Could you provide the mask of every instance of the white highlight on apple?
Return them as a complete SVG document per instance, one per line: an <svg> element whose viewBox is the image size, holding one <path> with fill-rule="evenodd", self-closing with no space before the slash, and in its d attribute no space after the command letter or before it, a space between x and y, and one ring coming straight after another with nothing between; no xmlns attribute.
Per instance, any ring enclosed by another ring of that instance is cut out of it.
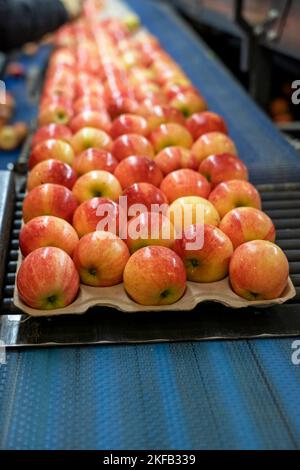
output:
<svg viewBox="0 0 300 470"><path fill-rule="evenodd" d="M127 200L127 196L120 196L118 201L119 205L119 214L117 219L115 215L114 207L108 203L101 204L97 207L96 216L102 218L97 225L96 231L108 231L122 239L126 240L128 236L133 240L140 239L162 239L169 240L172 236L173 225L166 216L169 207L168 204L152 204L149 211L147 207L143 204L133 204L128 207ZM188 227L194 223L202 229L196 231L196 237L186 244L186 250L198 250L202 248L204 243L204 207L201 203L195 207L191 204L184 204L181 211L174 213L174 224L176 227L174 234L174 239L182 239L184 234L189 241L189 234L185 231L184 227ZM141 229L139 220L133 221L128 230L128 216L132 219L144 212L150 212L151 216L150 228L146 219L145 224ZM161 223L162 219L165 222L162 227ZM119 234L117 228L119 226Z"/></svg>
<svg viewBox="0 0 300 470"><path fill-rule="evenodd" d="M6 103L6 86L4 81L0 80L0 105L5 105Z"/></svg>
<svg viewBox="0 0 300 470"><path fill-rule="evenodd" d="M4 342L1 339L0 342L0 365L2 365L6 364L6 350Z"/></svg>
<svg viewBox="0 0 300 470"><path fill-rule="evenodd" d="M300 340L296 340L292 342L291 348L295 350L292 354L291 359L292 363L295 365L300 365Z"/></svg>

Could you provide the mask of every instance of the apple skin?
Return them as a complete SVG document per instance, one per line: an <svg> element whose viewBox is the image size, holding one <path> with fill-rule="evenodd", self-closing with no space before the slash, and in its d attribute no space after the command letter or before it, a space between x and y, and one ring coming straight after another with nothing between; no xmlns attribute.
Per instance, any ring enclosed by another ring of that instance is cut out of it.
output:
<svg viewBox="0 0 300 470"><path fill-rule="evenodd" d="M165 177L161 183L160 188L166 196L169 202L172 203L176 199L186 196L199 196L203 198L208 198L211 188L211 186L204 176L193 170L189 169L180 169L170 173Z"/></svg>
<svg viewBox="0 0 300 470"><path fill-rule="evenodd" d="M66 187L71 190L77 178L77 175L74 169L67 164L58 160L50 159L42 161L33 167L28 176L27 184L27 188L29 191L35 187L47 183L52 183L61 185Z"/></svg>
<svg viewBox="0 0 300 470"><path fill-rule="evenodd" d="M190 150L183 147L177 146L173 146L169 147L166 147L155 156L154 160L161 170L165 175L173 171L178 170L182 168L188 168L193 170L197 170L199 165L195 156L191 154Z"/></svg>
<svg viewBox="0 0 300 470"><path fill-rule="evenodd" d="M89 127L102 130L109 134L111 126L111 121L109 115L103 111L84 110L75 116L71 121L69 125L70 128L73 133L77 133L81 128Z"/></svg>
<svg viewBox="0 0 300 470"><path fill-rule="evenodd" d="M80 204L81 203L89 199L96 197L106 197L114 201L118 200L119 197L122 193L122 189L120 184L117 178L109 172L101 170L95 170L84 174L77 180L73 187L73 194Z"/></svg>
<svg viewBox="0 0 300 470"><path fill-rule="evenodd" d="M211 155L215 154L226 153L230 153L237 156L237 150L234 143L228 136L220 132L209 132L209 133L201 135L192 146L191 151L196 158L199 164L206 158Z"/></svg>
<svg viewBox="0 0 300 470"><path fill-rule="evenodd" d="M275 228L273 223L269 216L263 212L255 208L249 207L240 207L231 210L222 219L219 227L231 240L235 249L236 248L243 243L253 240L267 240L273 242L275 241Z"/></svg>
<svg viewBox="0 0 300 470"><path fill-rule="evenodd" d="M116 229L116 233L118 236L119 226L119 207L117 203L107 198L100 197L96 197L85 201L78 206L74 213L73 218L73 226L77 233L80 238L85 235L89 233L97 231L97 227L100 221L105 217L109 214L105 214L102 216L97 214L101 206L108 204L111 208L112 220Z"/></svg>
<svg viewBox="0 0 300 470"><path fill-rule="evenodd" d="M186 90L178 93L170 102L170 106L180 110L186 118L195 113L207 110L207 104L203 97L199 93L192 90Z"/></svg>
<svg viewBox="0 0 300 470"><path fill-rule="evenodd" d="M73 111L70 105L61 104L58 102L53 102L51 103L42 105L40 109L38 120L39 126L42 126L53 123L68 125L73 116Z"/></svg>
<svg viewBox="0 0 300 470"><path fill-rule="evenodd" d="M127 205L128 209L135 204L143 204L147 209L147 211L151 211L151 205L157 205L159 206L164 205L168 205L168 201L164 193L158 188L152 184L143 182L139 183L135 183L128 187L124 190L122 196L127 196Z"/></svg>
<svg viewBox="0 0 300 470"><path fill-rule="evenodd" d="M23 203L23 218L25 223L36 217L46 215L50 215L61 218L71 223L72 221L73 214L78 204L71 190L65 187L57 184L47 183L33 188L26 196Z"/></svg>
<svg viewBox="0 0 300 470"><path fill-rule="evenodd" d="M103 287L112 286L121 283L123 278L123 272L126 264L130 256L128 248L125 242L115 235L109 232L100 231L96 231L83 236L80 240L75 250L73 258L76 268L77 268L82 282L87 285L97 287Z"/></svg>
<svg viewBox="0 0 300 470"><path fill-rule="evenodd" d="M43 161L51 159L59 160L72 166L75 157L74 152L70 144L64 141L56 139L48 139L36 145L31 152L29 157L28 166L30 170L37 164Z"/></svg>
<svg viewBox="0 0 300 470"><path fill-rule="evenodd" d="M115 177L117 178L121 185L123 189L128 187L135 183L147 182L159 187L163 178L163 175L161 171L154 161L147 157L139 156L130 156L121 161L118 165L114 173Z"/></svg>
<svg viewBox="0 0 300 470"><path fill-rule="evenodd" d="M238 207L253 207L257 209L261 209L261 199L259 193L253 185L247 181L241 180L230 180L218 184L209 195L209 200L215 207L219 213L220 217L222 218L231 210Z"/></svg>
<svg viewBox="0 0 300 470"><path fill-rule="evenodd" d="M229 153L220 153L222 154L211 155L205 159L200 163L199 170L200 173L205 176L212 186L212 188L216 187L218 184L224 181L236 179L243 180L248 180L248 172L247 168L243 162L238 158L236 156Z"/></svg>
<svg viewBox="0 0 300 470"><path fill-rule="evenodd" d="M220 132L224 134L228 133L226 124L223 118L217 114L213 112L209 111L202 112L198 112L193 114L188 118L186 122L186 126L189 131L193 137L194 141L204 134L211 132Z"/></svg>
<svg viewBox="0 0 300 470"><path fill-rule="evenodd" d="M44 310L56 309L65 307L72 303L76 296L79 288L79 276L74 264L69 255L59 248L55 247L44 247L35 250L28 255L21 264L17 274L17 287L20 298L23 302L32 308Z"/></svg>
<svg viewBox="0 0 300 470"><path fill-rule="evenodd" d="M109 151L93 148L89 148L76 156L73 162L73 167L76 172L80 176L91 171L96 170L103 170L113 174L118 164L118 162Z"/></svg>
<svg viewBox="0 0 300 470"><path fill-rule="evenodd" d="M208 283L218 281L226 277L228 273L229 262L233 252L233 246L229 237L218 228L208 224L202 225L192 225L186 229L182 238L176 241L174 249L183 260L187 273L187 279L191 281ZM204 241L203 246L195 249L190 249L189 245L201 237L199 231L203 231Z"/></svg>
<svg viewBox="0 0 300 470"><path fill-rule="evenodd" d="M166 147L175 146L179 146L187 148L191 147L193 143L193 140L191 135L187 129L179 124L175 123L165 123L167 124L162 124L148 135L150 140L157 154L159 152Z"/></svg>
<svg viewBox="0 0 300 470"><path fill-rule="evenodd" d="M145 156L150 158L154 158L154 150L150 142L143 136L136 134L124 134L116 139L113 144L112 149L112 154L119 162L126 158L133 155L141 156Z"/></svg>
<svg viewBox="0 0 300 470"><path fill-rule="evenodd" d="M76 115L80 114L86 111L93 111L99 113L103 113L107 116L107 113L105 105L104 100L98 96L91 94L85 94L87 95L83 95L79 98L74 101L73 106L73 110Z"/></svg>
<svg viewBox="0 0 300 470"><path fill-rule="evenodd" d="M115 140L120 136L126 134L136 134L146 136L148 132L148 127L147 120L140 115L128 114L123 114L116 118L113 122L111 127L110 132L111 137Z"/></svg>
<svg viewBox="0 0 300 470"><path fill-rule="evenodd" d="M43 141L50 139L58 139L70 143L71 137L72 137L72 133L68 127L64 125L52 123L44 126L38 129L35 133L32 140L31 144L31 148L34 148L35 146Z"/></svg>
<svg viewBox="0 0 300 470"><path fill-rule="evenodd" d="M143 247L153 245L164 246L171 249L174 247L175 237L175 230L173 225L170 221L168 217L160 213L154 212L143 212L129 221L128 226L126 242L131 254ZM131 232L135 234L139 233L141 235L137 238L131 236ZM154 231L151 237L151 231L152 227Z"/></svg>
<svg viewBox="0 0 300 470"><path fill-rule="evenodd" d="M289 272L289 265L286 257L282 250L276 245L271 242L263 240L253 240L241 245L235 250L230 262L229 269L229 274L231 286L234 292L238 295L250 301L259 300L269 300L277 298L282 294L287 284Z"/></svg>
<svg viewBox="0 0 300 470"><path fill-rule="evenodd" d="M94 128L90 127L85 127L80 129L77 133L73 135L71 142L72 147L76 155L77 155L90 148L96 148L105 150L110 151L112 146L112 141L109 135L105 132L99 129Z"/></svg>
<svg viewBox="0 0 300 470"><path fill-rule="evenodd" d="M30 253L38 248L50 246L56 247L61 249L71 256L79 240L77 233L71 225L66 221L60 218L52 216L41 216L30 220L27 224L22 227L19 238L20 249L24 258Z"/></svg>
<svg viewBox="0 0 300 470"><path fill-rule="evenodd" d="M173 224L178 234L180 234L191 225L200 223L209 224L214 226L218 226L220 221L220 217L215 207L207 200L201 197L197 196L184 196L186 197L181 197L172 202L169 208L168 212L168 216ZM197 219L197 213L196 209L198 205L203 206L204 216L204 220L199 222ZM191 209L191 220L189 220L188 214Z"/></svg>
<svg viewBox="0 0 300 470"><path fill-rule="evenodd" d="M145 100L142 107L140 108L139 113L147 119L149 132L153 131L162 124L167 123L171 123L171 122L179 124L183 126L185 125L185 120L184 116L180 110L164 105L163 106L157 105L153 106L153 104L147 100Z"/></svg>
<svg viewBox="0 0 300 470"><path fill-rule="evenodd" d="M163 305L172 304L178 301L184 294L186 287L186 274L184 265L180 257L174 252L168 248L160 246L148 246L137 251L131 256L125 267L124 274L124 287L128 295L136 302L142 305Z"/></svg>

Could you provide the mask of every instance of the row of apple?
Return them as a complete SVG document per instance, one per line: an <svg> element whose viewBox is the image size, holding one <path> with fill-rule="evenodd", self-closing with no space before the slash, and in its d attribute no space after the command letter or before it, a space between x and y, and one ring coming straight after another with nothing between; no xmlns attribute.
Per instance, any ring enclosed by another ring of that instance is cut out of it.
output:
<svg viewBox="0 0 300 470"><path fill-rule="evenodd" d="M51 58L40 106L39 121L40 127L33 138L29 163L28 192L23 205L24 226L20 235L20 248L25 258L18 272L17 285L21 299L32 308L49 309L63 307L71 303L77 295L80 282L92 286L111 286L124 281L124 288L131 298L140 304L159 305L174 303L185 293L186 279L197 282L212 282L222 279L229 273L231 286L237 294L249 300L277 298L284 291L288 277L288 262L283 252L274 244L275 230L271 219L261 211L261 200L256 188L249 183L247 168L239 158L233 141L228 137L226 124L220 116L208 111L205 101L186 76L149 33L130 33L126 22L106 20L99 23L92 14L61 30L57 38L58 48ZM143 205L145 211L132 211L135 204ZM204 224L197 224L200 206ZM122 199L126 199L127 211L124 219ZM162 207L160 214L154 212L154 204ZM154 219L156 226L155 234L149 231ZM201 246L194 243L201 240Z"/></svg>

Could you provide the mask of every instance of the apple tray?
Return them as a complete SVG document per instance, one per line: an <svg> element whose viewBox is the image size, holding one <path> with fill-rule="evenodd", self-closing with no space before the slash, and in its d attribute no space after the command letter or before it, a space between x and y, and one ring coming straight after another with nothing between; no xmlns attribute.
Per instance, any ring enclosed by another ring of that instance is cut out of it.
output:
<svg viewBox="0 0 300 470"><path fill-rule="evenodd" d="M18 295L17 288L14 289L14 303L17 308L30 316L50 316L66 314L84 314L89 308L99 306L111 307L124 312L175 311L188 311L193 309L200 303L206 301L215 301L232 308L242 308L251 306L256 307L268 307L274 305L283 303L294 297L296 293L292 282L290 278L282 296L276 299L264 301L248 301L235 294L230 287L228 277L220 281L211 283L203 283L187 282L187 288L185 293L181 299L175 303L170 305L156 306L143 306L136 303L131 299L127 295L122 284L111 287L92 287L81 285L78 295L74 302L65 308L49 310L39 310L31 308L22 302Z"/></svg>

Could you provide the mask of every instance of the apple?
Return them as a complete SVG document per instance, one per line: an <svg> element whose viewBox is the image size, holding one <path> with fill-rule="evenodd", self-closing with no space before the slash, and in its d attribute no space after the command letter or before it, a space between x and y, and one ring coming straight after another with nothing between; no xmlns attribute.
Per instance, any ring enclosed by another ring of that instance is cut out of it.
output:
<svg viewBox="0 0 300 470"><path fill-rule="evenodd" d="M33 188L26 196L23 203L23 218L25 223L36 217L44 215L52 215L66 220L71 223L73 214L77 206L77 202L71 191L65 187L57 184L47 183Z"/></svg>
<svg viewBox="0 0 300 470"><path fill-rule="evenodd" d="M208 224L218 226L220 221L220 217L214 206L207 200L198 196L184 196L186 197L181 197L172 202L168 211L168 216L173 224L178 234L181 235L183 231L193 224Z"/></svg>
<svg viewBox="0 0 300 470"><path fill-rule="evenodd" d="M243 243L248 241L261 239L262 240L267 240L273 242L275 241L275 227L270 217L263 212L253 207L238 207L228 212L222 219L219 227L232 241L234 248L236 248Z"/></svg>
<svg viewBox="0 0 300 470"><path fill-rule="evenodd" d="M128 222L126 242L131 254L132 253L143 247L151 245L165 246L171 249L174 247L175 237L175 232L174 227L169 218L162 214L157 212L142 212L142 213L133 218Z"/></svg>
<svg viewBox="0 0 300 470"><path fill-rule="evenodd" d="M287 284L289 272L289 266L287 258L281 249L276 245L269 241L261 240L252 240L237 247L232 256L229 267L229 274L231 286L236 294L250 301L261 300L268 300L278 298L283 292Z"/></svg>
<svg viewBox="0 0 300 470"><path fill-rule="evenodd" d="M99 129L104 131L109 134L111 126L111 121L109 115L103 111L84 110L75 116L71 121L69 125L70 129L74 133L78 132L81 129L87 127L91 127L95 129Z"/></svg>
<svg viewBox="0 0 300 470"><path fill-rule="evenodd" d="M163 106L157 105L153 106L153 104L147 100L145 100L142 107L140 108L139 113L147 119L149 132L153 131L162 124L167 123L171 123L171 122L179 124L185 126L185 120L184 116L180 110L171 107L167 105L161 105Z"/></svg>
<svg viewBox="0 0 300 470"><path fill-rule="evenodd" d="M48 139L37 144L32 150L29 156L28 166L30 170L36 165L42 161L51 159L58 160L72 166L75 155L71 145L64 141L57 139Z"/></svg>
<svg viewBox="0 0 300 470"><path fill-rule="evenodd" d="M107 171L101 170L94 170L84 174L78 178L73 187L73 195L75 196L79 203L81 203L89 199L96 197L105 197L110 199L116 201L122 193L122 189L120 184L117 178L113 175Z"/></svg>
<svg viewBox="0 0 300 470"><path fill-rule="evenodd" d="M170 203L179 198L185 196L201 196L199 197L207 198L210 192L211 188L210 184L202 175L195 171L190 169L180 169L170 173L165 177L161 183L160 188L165 195Z"/></svg>
<svg viewBox="0 0 300 470"><path fill-rule="evenodd" d="M20 299L31 308L44 310L57 309L65 307L72 303L76 296L79 288L79 276L73 261L68 254L59 248L53 247L44 247L35 250L28 255L22 263L17 274L17 287Z"/></svg>
<svg viewBox="0 0 300 470"><path fill-rule="evenodd" d="M110 136L105 132L99 129L94 128L90 127L84 127L74 134L71 140L71 144L76 155L80 154L80 153L89 148L94 148L103 149L108 151L111 149L112 143Z"/></svg>
<svg viewBox="0 0 300 470"><path fill-rule="evenodd" d="M73 225L79 237L81 237L87 234L98 230L98 224L105 219L109 219L106 225L101 228L103 230L118 234L119 226L119 207L117 203L107 198L100 197L96 197L85 201L79 205L79 206L75 211L73 217Z"/></svg>
<svg viewBox="0 0 300 470"><path fill-rule="evenodd" d="M122 95L118 95L115 97L110 97L106 100L106 104L107 110L110 115L112 119L114 119L120 115L123 114L127 113L132 114L136 114L139 108L139 103L135 100L127 97L120 96Z"/></svg>
<svg viewBox="0 0 300 470"><path fill-rule="evenodd" d="M87 94L83 95L75 101L74 100L73 107L74 112L76 115L86 111L91 111L107 114L106 107L103 99L96 95L92 94Z"/></svg>
<svg viewBox="0 0 300 470"><path fill-rule="evenodd" d="M158 188L152 184L143 182L139 183L135 183L127 187L123 192L122 196L127 197L127 203L128 211L134 204L139 204L144 205L146 210L149 211L155 207L155 209L159 209L158 206L161 206L162 212L167 207L168 203L167 199L163 192ZM130 213L127 214L130 216Z"/></svg>
<svg viewBox="0 0 300 470"><path fill-rule="evenodd" d="M227 276L230 259L233 253L233 246L228 236L215 226L207 224L202 225L192 225L185 230L182 238L176 241L174 249L182 258L186 268L188 280L196 282L204 282L206 283L218 281Z"/></svg>
<svg viewBox="0 0 300 470"><path fill-rule="evenodd" d="M122 282L124 268L130 256L128 248L125 242L115 235L109 232L101 231L97 231L85 235L81 238L75 250L73 259L76 267L80 275L81 280L84 284L97 287L113 286Z"/></svg>
<svg viewBox="0 0 300 470"><path fill-rule="evenodd" d="M0 127L0 150L8 151L13 150L18 147L19 143L18 135L13 125L3 125L5 126Z"/></svg>
<svg viewBox="0 0 300 470"><path fill-rule="evenodd" d="M175 146L179 146L187 148L191 147L193 143L193 140L191 135L187 129L181 125L176 123L165 123L167 124L162 124L157 128L150 134L149 138L156 152L157 153L166 147Z"/></svg>
<svg viewBox="0 0 300 470"><path fill-rule="evenodd" d="M210 132L200 136L193 145L191 149L192 154L197 158L199 164L206 158L211 155L215 154L226 153L237 155L237 150L232 140L226 135L220 132Z"/></svg>
<svg viewBox="0 0 300 470"><path fill-rule="evenodd" d="M194 140L196 140L201 136L208 133L213 132L220 132L224 134L228 133L226 124L223 118L217 114L213 112L209 111L204 111L202 112L198 112L193 114L188 118L186 122L186 126L189 131L192 135Z"/></svg>
<svg viewBox="0 0 300 470"><path fill-rule="evenodd" d="M182 112L185 117L188 117L195 113L207 110L207 105L205 100L199 93L192 90L187 90L179 93L170 101L170 106L174 108L178 109Z"/></svg>
<svg viewBox="0 0 300 470"><path fill-rule="evenodd" d="M66 125L70 122L73 116L73 111L71 107L67 105L56 102L45 104L41 106L39 115L38 120L39 125L42 126L52 123L56 123Z"/></svg>
<svg viewBox="0 0 300 470"><path fill-rule="evenodd" d="M184 265L180 257L173 251L167 247L157 246L147 246L136 251L130 258L125 267L124 274L124 287L128 295L136 302L142 305L163 305L172 304L178 301L184 294L186 287L186 274Z"/></svg>
<svg viewBox="0 0 300 470"><path fill-rule="evenodd" d="M69 165L58 160L51 159L42 161L33 167L28 176L27 184L27 188L29 191L35 187L47 183L53 183L61 185L66 187L71 190L77 178L76 172Z"/></svg>
<svg viewBox="0 0 300 470"><path fill-rule="evenodd" d="M121 161L118 165L114 173L115 176L119 181L123 189L135 183L147 182L152 184L155 186L159 186L163 178L163 175L161 171L154 161L147 157L134 156L130 156Z"/></svg>
<svg viewBox="0 0 300 470"><path fill-rule="evenodd" d="M197 94L197 90L191 83L188 79L184 79L182 80L172 81L168 82L163 86L163 90L169 100L173 99L177 95L188 91L192 91Z"/></svg>
<svg viewBox="0 0 300 470"><path fill-rule="evenodd" d="M141 135L146 136L148 132L148 125L146 119L141 116L132 114L122 114L114 120L111 127L110 134L114 140L120 136L126 134L137 134Z"/></svg>
<svg viewBox="0 0 300 470"><path fill-rule="evenodd" d="M165 175L179 169L184 168L189 168L194 170L198 170L198 164L197 160L194 155L191 154L190 150L183 147L177 146L171 146L163 149L155 156L154 160L161 170Z"/></svg>
<svg viewBox="0 0 300 470"><path fill-rule="evenodd" d="M113 157L111 153L105 150L98 149L94 148L89 148L75 157L73 164L73 169L79 174L77 175L82 175L90 171L97 170L105 170L113 174L119 162Z"/></svg>
<svg viewBox="0 0 300 470"><path fill-rule="evenodd" d="M244 180L248 180L248 172L247 168L243 162L238 158L236 156L229 153L220 153L222 154L211 155L205 159L201 162L199 168L199 172L206 177L211 184L213 188L223 181L231 180L235 179Z"/></svg>
<svg viewBox="0 0 300 470"><path fill-rule="evenodd" d="M261 210L261 199L259 194L255 187L248 182L243 180L230 180L218 184L209 195L209 200L216 208L221 218L222 218L231 210L238 207L253 207Z"/></svg>
<svg viewBox="0 0 300 470"><path fill-rule="evenodd" d="M128 157L133 155L140 156L144 156L152 158L154 157L154 150L152 146L148 140L143 136L136 134L124 134L115 140L112 146L112 153L117 160L120 161Z"/></svg>
<svg viewBox="0 0 300 470"><path fill-rule="evenodd" d="M56 247L61 249L71 256L79 240L77 233L71 225L66 221L60 218L52 216L40 216L30 220L27 224L22 227L19 238L20 249L23 256L25 257L30 253L38 248L50 246Z"/></svg>
<svg viewBox="0 0 300 470"><path fill-rule="evenodd" d="M72 133L68 127L64 125L52 123L44 126L40 128L36 131L34 135L31 143L31 147L34 148L35 146L43 141L50 139L56 139L65 141L69 143L72 136Z"/></svg>

